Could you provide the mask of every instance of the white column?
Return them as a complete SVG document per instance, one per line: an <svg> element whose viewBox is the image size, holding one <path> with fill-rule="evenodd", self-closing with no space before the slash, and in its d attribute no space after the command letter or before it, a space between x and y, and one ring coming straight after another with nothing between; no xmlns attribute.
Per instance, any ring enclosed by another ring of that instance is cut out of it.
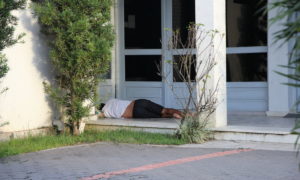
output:
<svg viewBox="0 0 300 180"><path fill-rule="evenodd" d="M171 85L173 85L173 69L171 64L167 62L166 61L166 60L170 60L174 57L172 57L172 53L168 48L169 44L169 38L172 37L172 31L168 30L165 30L165 28L170 29L172 29L172 0L162 0L161 10L162 18L162 22L161 24L163 28L162 29L162 35L163 39L162 44L162 62L163 84L162 89L163 93L162 100L162 104L166 107L173 107L174 96L173 93L174 93L171 88Z"/></svg>
<svg viewBox="0 0 300 180"><path fill-rule="evenodd" d="M289 57L288 58L289 48L288 43L285 43L281 40L275 43L274 42L275 40L274 33L284 28L281 24L287 21L287 18L277 22L271 25L269 23L268 36L268 97L269 109L266 115L273 116L282 116L286 115L289 111L290 106L289 95L289 91L290 87L282 83L287 83L288 79L276 73L275 71L279 71L283 73L287 73L290 71L286 68L279 67L279 65L287 65ZM268 13L268 19L269 19L277 15L277 10L275 9ZM277 0L269 0L269 3L275 1Z"/></svg>
<svg viewBox="0 0 300 180"><path fill-rule="evenodd" d="M227 110L226 79L226 43L224 38L220 46L215 50L217 59L217 65L212 72L210 80L212 81L211 86L213 89L217 84L219 80L217 99L218 97L218 104L216 110L216 112L212 115L211 120L215 127L226 126L227 124ZM195 0L196 14L196 24L204 24L206 29L215 29L222 33L226 33L226 27L225 0ZM220 44L220 39L215 39L215 44Z"/></svg>
<svg viewBox="0 0 300 180"><path fill-rule="evenodd" d="M124 73L125 75L124 69L125 65L124 48L125 44L124 39L125 39L124 30L124 0L115 0L115 24L114 24L116 31L117 34L116 39L116 51L115 68L116 74L115 79L116 87L116 97L119 98L125 98L125 94L124 85L125 80Z"/></svg>

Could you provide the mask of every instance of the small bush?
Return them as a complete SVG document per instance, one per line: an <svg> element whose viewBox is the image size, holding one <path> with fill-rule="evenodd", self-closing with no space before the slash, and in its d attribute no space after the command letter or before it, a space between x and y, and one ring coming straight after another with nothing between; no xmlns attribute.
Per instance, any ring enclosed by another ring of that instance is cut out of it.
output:
<svg viewBox="0 0 300 180"><path fill-rule="evenodd" d="M65 121L73 134L79 134L79 125L81 120L88 115L93 104L88 102L94 102L97 96L97 89L101 75L108 71L111 60L111 51L114 41L114 35L111 23L110 25L112 0L46 0L38 3L34 3L33 7L42 27L42 32L48 35L51 40L49 42L51 49L50 54L50 58L56 73L56 81L52 84L44 83L45 88L47 93L58 106L62 113L61 119Z"/></svg>
<svg viewBox="0 0 300 180"><path fill-rule="evenodd" d="M178 62L171 62L173 67L173 74L176 74L182 81L187 92L186 98L179 101L183 108L186 116L182 118L177 134L180 137L188 140L192 143L201 143L212 138L212 133L207 128L211 115L215 112L217 104L221 100L217 99L219 87L219 80L213 79L211 77L214 69L219 61L217 57L218 49L223 42L224 34L219 33L217 30L206 30L202 24L193 24L193 23L188 26L187 32L188 31L186 40L183 39L179 30L173 31L169 43L169 47L173 49L173 50L178 57ZM175 91L171 82L171 88L177 100L178 99L182 99L178 93L178 91ZM171 74L170 72L165 75L167 76ZM191 50L196 48L196 52ZM217 81L217 83L212 83L213 81ZM182 49L187 50L182 52ZM166 76L164 79L168 79Z"/></svg>
<svg viewBox="0 0 300 180"><path fill-rule="evenodd" d="M183 122L181 123L179 128L176 133L179 138L186 140L191 143L202 143L209 140L213 139L213 133L211 130L207 129L207 122L203 121L203 118L199 117L191 116L186 116Z"/></svg>

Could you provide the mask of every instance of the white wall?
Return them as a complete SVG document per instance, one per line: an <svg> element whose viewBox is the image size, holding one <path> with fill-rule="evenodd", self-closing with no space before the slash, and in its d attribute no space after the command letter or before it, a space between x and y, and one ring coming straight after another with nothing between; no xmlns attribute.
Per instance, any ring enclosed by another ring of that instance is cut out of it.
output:
<svg viewBox="0 0 300 180"><path fill-rule="evenodd" d="M274 43L275 39L274 38L274 33L284 28L281 24L287 21L287 19L282 19L284 20L279 21L270 26L268 32L268 81L269 109L267 114L271 116L283 116L289 112L291 103L289 99L289 92L290 87L282 84L283 83L287 83L288 79L274 72L275 71L279 71L283 73L287 73L289 72L287 68L282 68L278 65L288 65L288 58L289 48L288 43L283 43L283 41L279 41L276 43ZM269 19L277 15L277 9L268 12L268 17ZM269 3L276 1L277 0L268 0Z"/></svg>
<svg viewBox="0 0 300 180"><path fill-rule="evenodd" d="M51 77L49 62L47 59L48 50L42 35L40 34L38 25L36 19L34 19L28 7L26 10L23 10L13 13L20 19L15 33L18 34L25 32L26 36L22 39L26 42L22 44L17 44L9 48L4 51L8 59L8 64L10 69L3 81L1 85L9 88L9 90L0 96L0 116L1 114L0 122L8 121L9 125L4 126L0 128L0 131L8 132L35 129L37 128L51 126L52 112L45 95L42 83L44 79L48 81Z"/></svg>

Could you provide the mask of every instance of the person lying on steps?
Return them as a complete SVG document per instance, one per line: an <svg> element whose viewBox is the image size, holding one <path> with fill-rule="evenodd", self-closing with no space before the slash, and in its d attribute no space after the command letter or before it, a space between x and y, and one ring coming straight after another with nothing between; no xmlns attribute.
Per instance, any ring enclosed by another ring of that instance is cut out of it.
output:
<svg viewBox="0 0 300 180"><path fill-rule="evenodd" d="M170 108L166 108L149 100L143 99L139 99L132 101L123 100L115 99L110 99L110 100L105 103L107 104L101 104L99 109L101 112L99 115L100 118L106 117L111 118L174 118L181 119L182 117L182 112L178 110Z"/></svg>

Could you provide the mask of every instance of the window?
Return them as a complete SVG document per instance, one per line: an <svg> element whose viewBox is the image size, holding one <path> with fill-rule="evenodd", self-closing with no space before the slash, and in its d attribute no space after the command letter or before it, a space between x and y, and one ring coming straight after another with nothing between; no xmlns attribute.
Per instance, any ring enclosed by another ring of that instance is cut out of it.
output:
<svg viewBox="0 0 300 180"><path fill-rule="evenodd" d="M125 49L160 49L161 47L161 0L153 0L149 1L141 0L126 0L124 6L125 14L124 18L125 26Z"/></svg>
<svg viewBox="0 0 300 180"><path fill-rule="evenodd" d="M227 27L226 31L227 37L227 82L240 82L263 81L267 81L267 15L262 11L262 7L266 6L268 0L226 0L226 21Z"/></svg>
<svg viewBox="0 0 300 180"><path fill-rule="evenodd" d="M187 29L189 25L190 24L195 22L195 0L173 0L172 3L172 9L173 13L172 17L173 21L173 30L179 30L180 32L180 36L182 40L182 42L186 42L187 37L188 35L188 31Z"/></svg>
<svg viewBox="0 0 300 180"><path fill-rule="evenodd" d="M262 12L261 8L265 6L267 1L255 0L227 0L226 8L227 14L226 12L227 30L227 47L254 46L267 46L267 15Z"/></svg>
<svg viewBox="0 0 300 180"><path fill-rule="evenodd" d="M184 56L180 55L182 56L176 55L178 56L173 56L173 81L176 82L182 82L185 80L190 80L194 81L196 76L196 56L187 56L189 57ZM189 73L189 78L188 76Z"/></svg>
<svg viewBox="0 0 300 180"><path fill-rule="evenodd" d="M182 42L182 47L180 48L186 48L187 46L188 29L189 25L195 23L195 0L173 0L172 3L172 26L173 30L179 31L179 42ZM183 82L185 78L186 80L190 75L190 80L195 80L196 73L195 70L196 58L192 54L188 54L188 57L184 56L184 52L187 49L182 49L183 51L181 51L177 49L178 50L174 50L175 57L174 55L173 58L173 82Z"/></svg>
<svg viewBox="0 0 300 180"><path fill-rule="evenodd" d="M125 80L128 81L161 81L162 79L160 75L161 60L161 56L157 55L129 55L125 56Z"/></svg>
<svg viewBox="0 0 300 180"><path fill-rule="evenodd" d="M252 54L231 54L227 55L227 81L230 82L261 81L267 81L267 54L265 53L254 53Z"/></svg>

